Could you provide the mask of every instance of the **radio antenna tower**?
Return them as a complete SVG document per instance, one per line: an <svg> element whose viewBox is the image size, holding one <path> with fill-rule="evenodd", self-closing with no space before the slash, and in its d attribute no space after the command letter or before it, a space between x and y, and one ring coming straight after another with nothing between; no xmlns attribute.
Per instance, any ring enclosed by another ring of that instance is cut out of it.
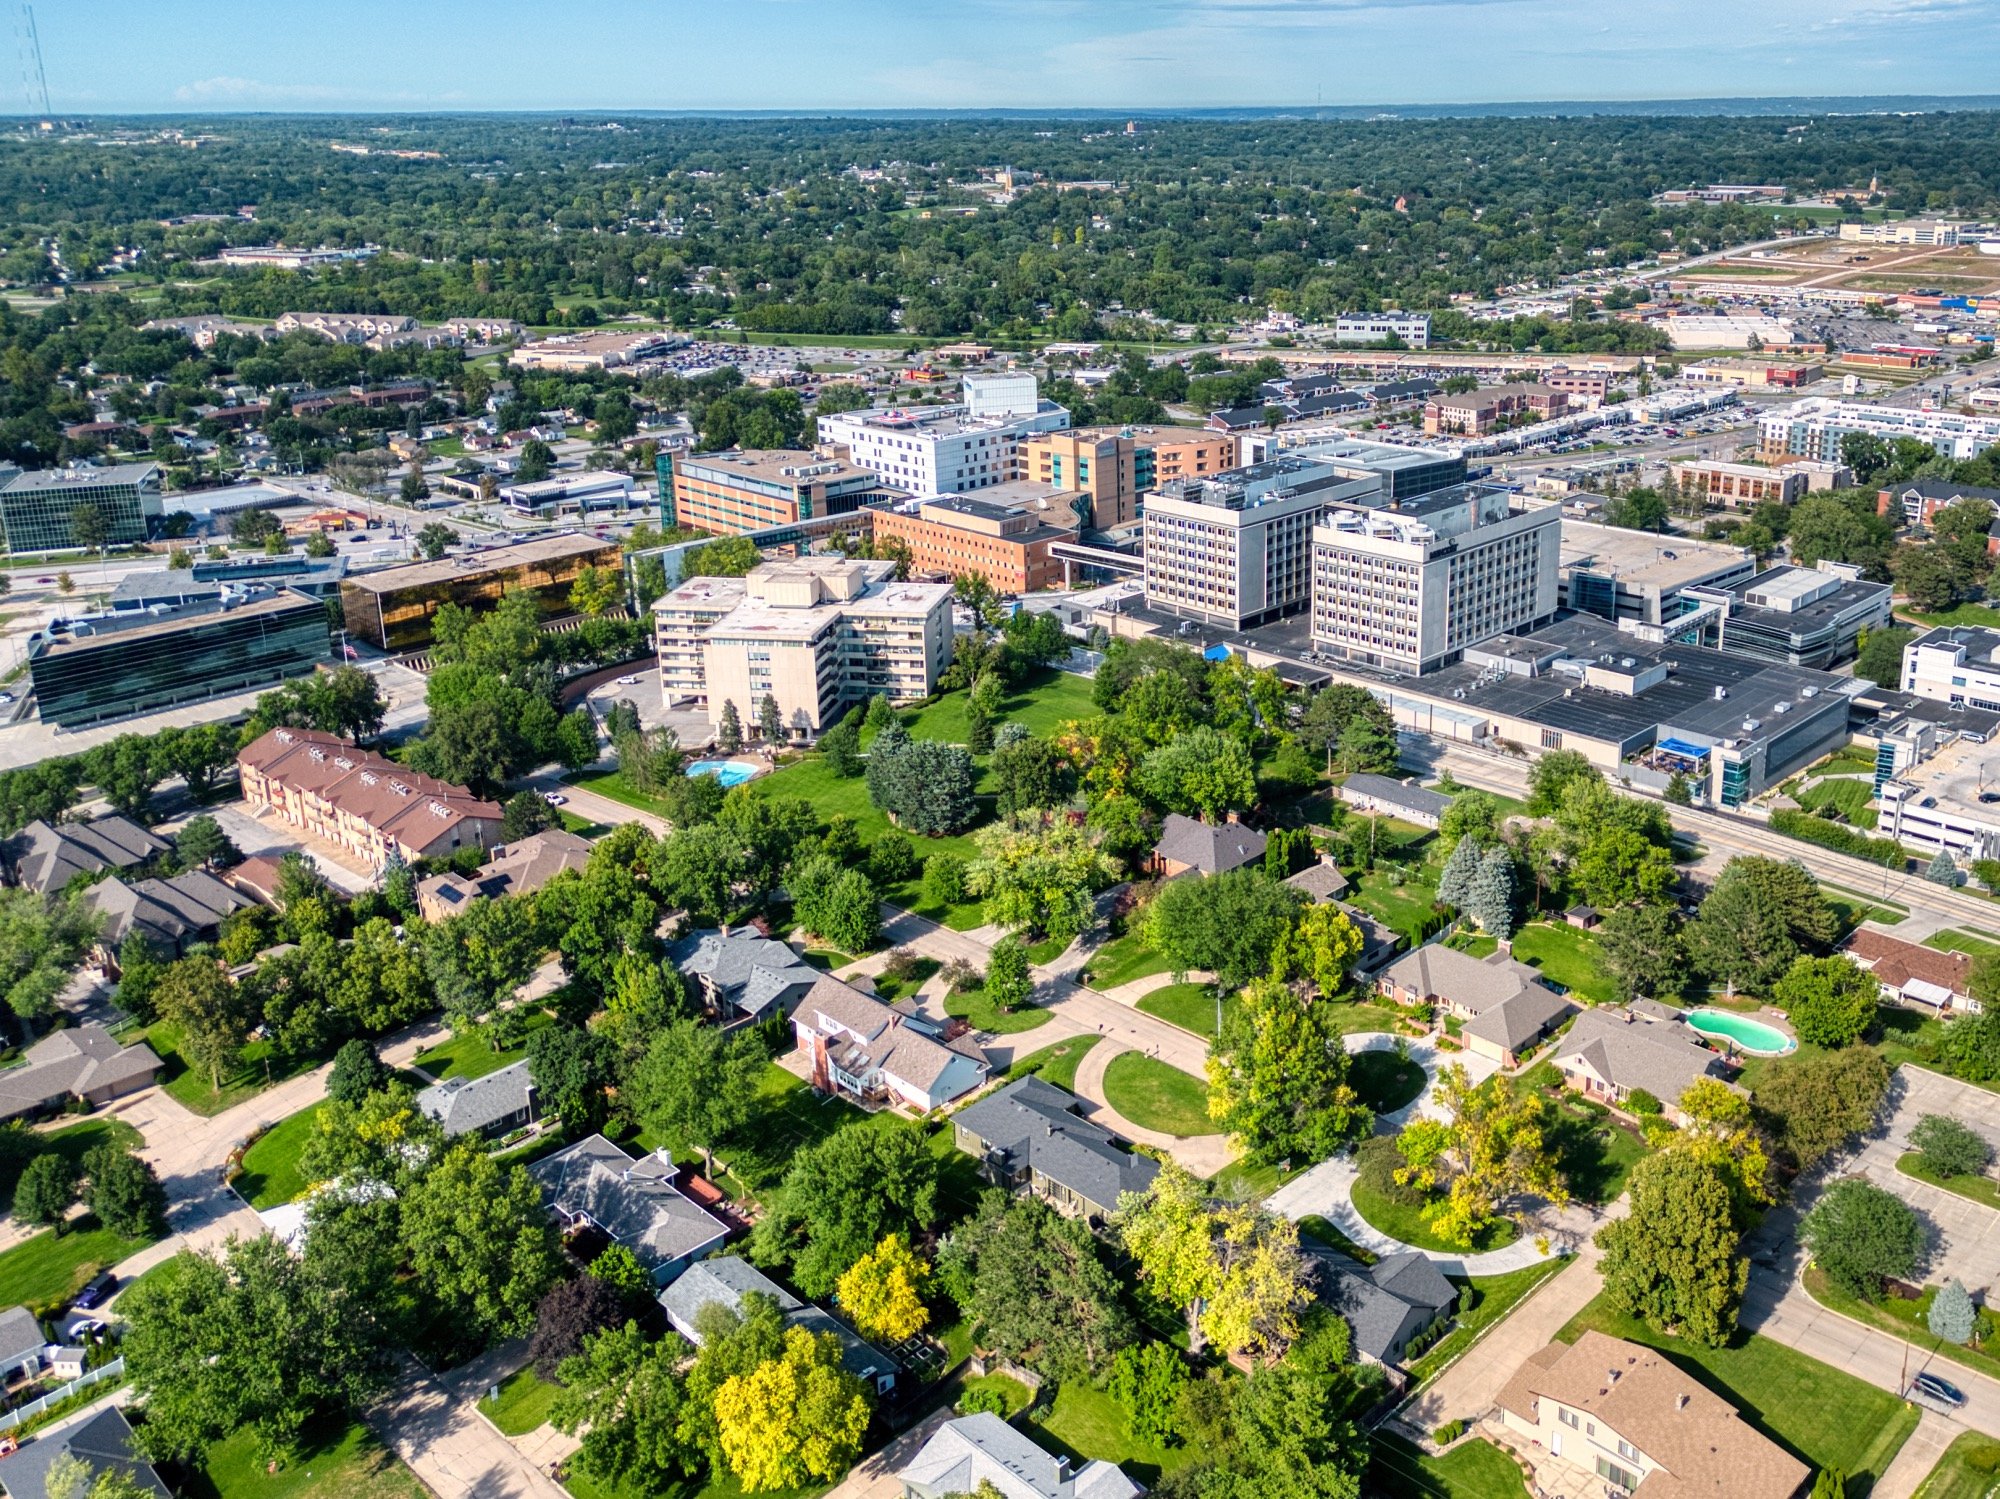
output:
<svg viewBox="0 0 2000 1499"><path fill-rule="evenodd" d="M37 30L31 4L23 3L20 8L19 29L21 52L23 89L31 107L38 99L43 119L53 118Z"/></svg>

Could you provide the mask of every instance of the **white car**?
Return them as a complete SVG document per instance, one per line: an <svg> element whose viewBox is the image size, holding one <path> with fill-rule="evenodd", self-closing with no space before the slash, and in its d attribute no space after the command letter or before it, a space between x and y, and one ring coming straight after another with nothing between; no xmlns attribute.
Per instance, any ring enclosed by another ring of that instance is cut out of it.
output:
<svg viewBox="0 0 2000 1499"><path fill-rule="evenodd" d="M636 685L643 679L638 674L620 675L616 680L617 685Z"/></svg>
<svg viewBox="0 0 2000 1499"><path fill-rule="evenodd" d="M543 800L552 807L559 807L566 804L567 798L560 793L549 791L542 793Z"/></svg>

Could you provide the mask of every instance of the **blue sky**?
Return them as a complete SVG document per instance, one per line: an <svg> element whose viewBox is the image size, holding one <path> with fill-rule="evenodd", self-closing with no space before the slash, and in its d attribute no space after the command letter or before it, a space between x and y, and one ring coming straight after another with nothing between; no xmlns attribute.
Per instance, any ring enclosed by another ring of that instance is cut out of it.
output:
<svg viewBox="0 0 2000 1499"><path fill-rule="evenodd" d="M36 7L52 102L58 111L625 109L1180 106L1406 103L1992 92L2000 70L2000 0L1271 0L393 0L40 0ZM3 113L27 108L10 66Z"/></svg>

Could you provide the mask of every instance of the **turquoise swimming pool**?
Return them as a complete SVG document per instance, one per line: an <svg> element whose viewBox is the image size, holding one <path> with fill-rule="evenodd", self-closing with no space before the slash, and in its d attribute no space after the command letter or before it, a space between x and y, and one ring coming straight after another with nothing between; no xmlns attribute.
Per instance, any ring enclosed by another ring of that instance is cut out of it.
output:
<svg viewBox="0 0 2000 1499"><path fill-rule="evenodd" d="M685 770L688 775L706 774L714 776L725 788L739 785L753 778L756 773L754 767L730 760L699 760L689 764Z"/></svg>
<svg viewBox="0 0 2000 1499"><path fill-rule="evenodd" d="M1762 1056L1786 1055L1796 1050L1796 1041L1773 1027L1739 1014L1705 1007L1691 1010L1685 1018L1691 1027L1705 1036L1730 1042L1746 1053Z"/></svg>

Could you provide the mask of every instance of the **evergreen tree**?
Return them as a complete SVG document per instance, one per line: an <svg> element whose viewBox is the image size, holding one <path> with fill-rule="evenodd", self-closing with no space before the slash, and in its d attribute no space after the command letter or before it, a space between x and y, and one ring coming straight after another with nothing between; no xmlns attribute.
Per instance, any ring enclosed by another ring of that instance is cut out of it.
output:
<svg viewBox="0 0 2000 1499"><path fill-rule="evenodd" d="M1970 1341L1975 1331L1976 1309L1970 1296L1959 1280L1952 1278L1939 1287L1928 1313L1928 1327L1933 1335L1953 1344L1964 1345Z"/></svg>
<svg viewBox="0 0 2000 1499"><path fill-rule="evenodd" d="M1437 888L1437 900L1444 905L1462 909L1465 905L1470 884L1482 861L1477 840L1470 836L1461 837L1446 860Z"/></svg>
<svg viewBox="0 0 2000 1499"><path fill-rule="evenodd" d="M1464 912L1487 933L1503 940L1511 936L1514 916L1514 872L1511 858L1503 847L1496 845L1488 849L1467 885Z"/></svg>
<svg viewBox="0 0 2000 1499"><path fill-rule="evenodd" d="M990 717L975 696L968 701L966 712L966 747L972 754L985 754L990 752L994 745L994 732Z"/></svg>
<svg viewBox="0 0 2000 1499"><path fill-rule="evenodd" d="M1932 882L1949 886L1955 885L1957 881L1957 868L1951 854L1941 847L1925 870L1925 878Z"/></svg>
<svg viewBox="0 0 2000 1499"><path fill-rule="evenodd" d="M741 751L743 744L743 733L740 715L732 698L724 702L718 726L718 745L723 753L732 755Z"/></svg>
<svg viewBox="0 0 2000 1499"><path fill-rule="evenodd" d="M767 692L761 700L758 710L760 733L767 745L777 746L785 739L782 716L773 695Z"/></svg>

